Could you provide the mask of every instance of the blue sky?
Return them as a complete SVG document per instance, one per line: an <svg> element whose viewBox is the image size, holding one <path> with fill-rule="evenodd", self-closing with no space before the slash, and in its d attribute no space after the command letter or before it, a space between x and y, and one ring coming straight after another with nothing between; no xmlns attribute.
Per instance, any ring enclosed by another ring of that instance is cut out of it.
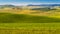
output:
<svg viewBox="0 0 60 34"><path fill-rule="evenodd" d="M10 4L19 5L30 4L35 4L46 3L60 3L60 0L0 0L0 4Z"/></svg>

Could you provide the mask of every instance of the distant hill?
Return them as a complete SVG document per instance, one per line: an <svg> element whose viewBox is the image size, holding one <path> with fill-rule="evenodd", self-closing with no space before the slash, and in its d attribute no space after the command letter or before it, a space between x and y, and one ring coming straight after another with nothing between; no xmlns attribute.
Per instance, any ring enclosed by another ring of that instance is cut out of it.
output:
<svg viewBox="0 0 60 34"><path fill-rule="evenodd" d="M30 4L26 6L60 6L60 4L42 4L36 5Z"/></svg>
<svg viewBox="0 0 60 34"><path fill-rule="evenodd" d="M10 7L8 8L12 7L16 7L13 5L0 5L0 8Z"/></svg>
<svg viewBox="0 0 60 34"><path fill-rule="evenodd" d="M13 5L2 5L5 7L16 7Z"/></svg>

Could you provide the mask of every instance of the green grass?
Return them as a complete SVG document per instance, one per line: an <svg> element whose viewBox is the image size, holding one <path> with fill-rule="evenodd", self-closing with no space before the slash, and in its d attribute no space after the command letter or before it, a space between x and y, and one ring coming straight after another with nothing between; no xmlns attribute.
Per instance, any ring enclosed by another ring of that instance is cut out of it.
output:
<svg viewBox="0 0 60 34"><path fill-rule="evenodd" d="M55 23L53 22L57 23L55 22L60 22L60 18L53 18L46 16L34 16L21 14L16 14L4 13L0 13L0 23Z"/></svg>
<svg viewBox="0 0 60 34"><path fill-rule="evenodd" d="M0 34L43 34L41 33L46 34L60 34L60 23L0 23Z"/></svg>
<svg viewBox="0 0 60 34"><path fill-rule="evenodd" d="M20 27L24 28L28 27L27 28L31 27L30 28L38 27L36 28L44 27L55 27L55 28L60 26L59 23L60 25L59 21L60 23L60 19L59 18L55 18L44 16L34 16L21 14L17 14L5 13L0 13L0 26L1 28L5 27L6 29L6 27L11 28L16 28L14 27L19 28ZM48 26L48 25L49 25L50 26Z"/></svg>
<svg viewBox="0 0 60 34"><path fill-rule="evenodd" d="M59 29L60 27L60 23L0 23L0 28L7 29L45 29L43 28L48 29Z"/></svg>
<svg viewBox="0 0 60 34"><path fill-rule="evenodd" d="M60 25L59 21L60 23L60 18L54 18L46 16L34 16L21 14L17 14L5 13L0 13L0 34L60 34Z"/></svg>

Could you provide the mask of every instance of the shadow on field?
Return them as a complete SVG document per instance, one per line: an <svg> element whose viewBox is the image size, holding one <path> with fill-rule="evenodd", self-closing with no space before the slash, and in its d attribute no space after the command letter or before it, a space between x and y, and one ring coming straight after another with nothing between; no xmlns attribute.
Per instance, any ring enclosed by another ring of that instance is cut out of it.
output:
<svg viewBox="0 0 60 34"><path fill-rule="evenodd" d="M48 16L34 16L21 14L16 14L4 13L0 13L0 23L55 23L60 22L60 19L47 17Z"/></svg>

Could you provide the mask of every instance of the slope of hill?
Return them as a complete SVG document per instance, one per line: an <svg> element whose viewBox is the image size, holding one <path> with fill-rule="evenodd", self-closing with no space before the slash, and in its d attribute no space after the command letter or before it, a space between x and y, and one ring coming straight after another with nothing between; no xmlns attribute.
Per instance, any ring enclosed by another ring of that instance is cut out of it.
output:
<svg viewBox="0 0 60 34"><path fill-rule="evenodd" d="M0 13L0 23L52 23L56 22L54 23L60 22L60 21L59 17L58 19L56 18L52 18L45 16L34 16L21 14L14 14L4 13Z"/></svg>

